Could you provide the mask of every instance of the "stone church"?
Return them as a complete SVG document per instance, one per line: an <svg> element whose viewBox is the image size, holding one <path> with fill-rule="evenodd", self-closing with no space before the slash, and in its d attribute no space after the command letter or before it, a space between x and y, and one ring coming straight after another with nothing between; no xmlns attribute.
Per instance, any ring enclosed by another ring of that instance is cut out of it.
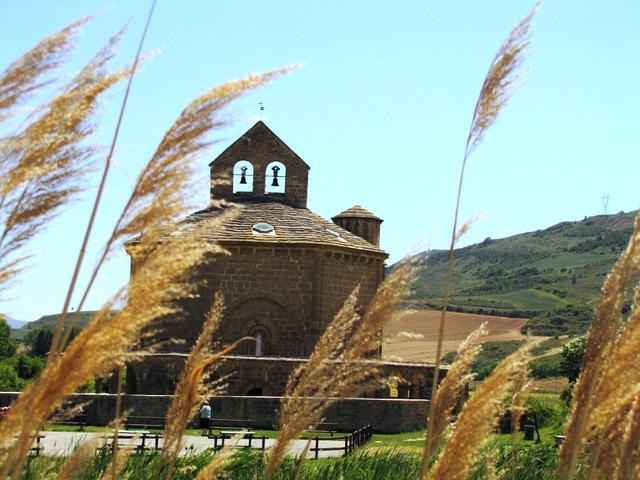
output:
<svg viewBox="0 0 640 480"><path fill-rule="evenodd" d="M354 288L359 284L361 308L366 308L384 277L384 263L388 256L379 246L382 220L357 204L327 221L307 208L309 165L260 120L210 163L212 205L189 216L186 221L204 225L207 239L217 242L232 254L217 257L200 272L205 281L200 299L188 308L188 317L168 327L169 336L185 340L183 344L170 346L127 368L127 394L171 394L186 356L198 335L215 292L224 293L226 308L217 339L221 344L228 344L244 336L251 336L256 340L242 344L222 365L220 375L228 374L228 396L282 396L290 372L309 357L317 341ZM430 398L427 388L432 366L413 363L382 362L384 373L402 376L406 381L391 392L371 392L370 397ZM229 203L241 204L240 212L228 220L219 222Z"/></svg>

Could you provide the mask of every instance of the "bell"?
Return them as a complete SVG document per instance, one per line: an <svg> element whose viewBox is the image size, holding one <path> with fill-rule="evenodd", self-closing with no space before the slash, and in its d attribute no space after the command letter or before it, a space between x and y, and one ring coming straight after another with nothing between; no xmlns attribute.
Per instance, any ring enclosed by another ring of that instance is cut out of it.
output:
<svg viewBox="0 0 640 480"><path fill-rule="evenodd" d="M274 166L271 168L273 172L273 178L271 186L276 187L280 186L279 185L278 178L278 173L280 169L280 167L276 166Z"/></svg>
<svg viewBox="0 0 640 480"><path fill-rule="evenodd" d="M247 184L246 175L247 167L241 167L241 177L239 183L242 184Z"/></svg>

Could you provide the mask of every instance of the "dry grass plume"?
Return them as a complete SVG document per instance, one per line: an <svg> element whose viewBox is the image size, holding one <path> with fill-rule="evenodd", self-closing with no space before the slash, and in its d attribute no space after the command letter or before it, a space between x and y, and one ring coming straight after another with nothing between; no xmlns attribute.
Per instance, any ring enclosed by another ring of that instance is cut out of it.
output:
<svg viewBox="0 0 640 480"><path fill-rule="evenodd" d="M526 51L530 41L530 25L538 5L536 5L513 29L494 57L484 81L475 107L470 128L468 134L459 179L453 225L444 286L442 309L438 332L438 340L436 350L435 367L431 390L436 396L438 387L446 315L453 276L453 269L454 249L457 239L469 228L467 222L458 232L458 221L465 168L468 159L471 154L480 143L486 132L496 120L511 97L518 80L518 71L526 56ZM435 403L431 402L429 410L428 423L434 418Z"/></svg>
<svg viewBox="0 0 640 480"><path fill-rule="evenodd" d="M474 394L468 399L463 408L454 427L453 432L435 463L428 477L432 480L466 480L476 463L479 452L488 439L497 422L499 415L504 410L503 401L504 397L510 393L515 394L514 389L519 386L519 380L527 370L531 349L534 343L528 343L500 363L486 380L482 382Z"/></svg>
<svg viewBox="0 0 640 480"><path fill-rule="evenodd" d="M386 380L381 380L378 362L366 359L380 349L383 324L394 317L399 300L406 295L407 287L414 277L413 268L406 262L391 273L381 285L363 317L357 313L359 287L354 290L322 335L309 359L291 374L282 401L279 435L275 445L270 451L264 477L269 479L284 459L289 444L299 433L320 420L324 411L340 397L358 395L386 384Z"/></svg>
<svg viewBox="0 0 640 480"><path fill-rule="evenodd" d="M133 276L128 287L126 306L116 315L109 315L111 303L106 305L74 339L63 354L53 357L39 378L27 387L13 405L8 416L0 424L0 441L2 446L7 448L15 434L19 435L18 442L4 455L0 477L5 476L15 466L20 465L30 447L31 439L53 410L61 405L64 399L92 378L104 376L142 354L131 350L139 341L145 328L156 320L170 315L179 316L182 311L180 301L195 295L197 284L188 281L188 273L204 261L212 248L195 233L188 238L166 241L150 254Z"/></svg>
<svg viewBox="0 0 640 480"><path fill-rule="evenodd" d="M466 384L473 376L470 372L472 364L482 347L475 342L482 336L487 334L484 322L478 329L471 333L459 347L456 359L449 369L445 378L439 388L434 400L434 412L433 421L428 426L423 456L422 477L426 475L429 463L442 438L443 433L451 420L451 413L458 402Z"/></svg>
<svg viewBox="0 0 640 480"><path fill-rule="evenodd" d="M186 361L166 415L164 437L164 444L158 468L165 468L165 478L170 479L173 474L176 461L182 446L182 439L188 423L197 412L200 400L211 396L220 382L205 384L214 366L222 360L223 356L234 350L240 342L247 340L251 337L244 337L216 352L211 351L214 345L214 336L221 322L224 309L224 300L222 294L216 294L213 305L204 323L200 334Z"/></svg>
<svg viewBox="0 0 640 480"><path fill-rule="evenodd" d="M214 130L228 125L228 121L221 116L221 111L233 101L249 91L265 84L291 71L295 67L288 67L250 76L243 79L229 82L211 89L188 105L165 134L150 160L138 176L131 193L103 249L103 253L97 262L81 297L77 311L81 310L102 266L113 248L119 241L145 231L146 244L153 245L157 237L163 234L166 225L174 221L192 206L184 200L191 197L193 172L192 168L193 162L213 144L210 136ZM77 315L74 315L65 330L66 334L61 344L64 346L77 320Z"/></svg>
<svg viewBox="0 0 640 480"><path fill-rule="evenodd" d="M614 422L626 408L630 408L640 381L638 368L627 367L640 361L640 308L637 294L633 312L620 334L622 312L630 283L640 271L640 214L635 219L634 230L626 248L619 258L603 284L601 298L596 310L585 351L582 369L573 393L573 409L565 430L566 439L560 451L560 474L564 477L572 477L580 455L587 441L593 438L594 431L606 436L616 434L619 438L620 432L615 434ZM604 425L599 425L594 422L604 421ZM615 377L615 382L608 381Z"/></svg>
<svg viewBox="0 0 640 480"><path fill-rule="evenodd" d="M100 98L127 75L128 69L110 72L108 66L122 32L118 32L104 47L65 87L62 92L28 118L23 127L16 132L0 140L0 281L0 288L7 285L21 270L25 256L21 256L19 251L53 219L84 187L84 177L93 164L96 148L88 142L96 127L95 119ZM62 36L54 50L68 48L67 31ZM48 68L57 64L57 60L42 60Z"/></svg>
<svg viewBox="0 0 640 480"><path fill-rule="evenodd" d="M82 26L86 25L92 17L86 17L70 24L66 27L44 39L7 68L0 77L0 122L16 115L15 108L43 88L55 82L56 78L47 77L56 71L64 64L73 45L72 43Z"/></svg>

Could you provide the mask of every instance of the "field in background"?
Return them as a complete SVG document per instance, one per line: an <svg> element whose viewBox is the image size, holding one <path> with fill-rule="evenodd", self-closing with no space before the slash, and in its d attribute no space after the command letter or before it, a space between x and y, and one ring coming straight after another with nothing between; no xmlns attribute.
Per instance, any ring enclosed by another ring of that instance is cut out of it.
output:
<svg viewBox="0 0 640 480"><path fill-rule="evenodd" d="M388 359L400 359L408 361L422 361L433 362L435 358L440 312L433 310L418 310L406 314L400 320L385 328L385 343L383 347L383 358ZM512 318L464 313L448 312L444 334L443 355L449 352L456 351L459 345L469 334L480 326L483 322L487 323L488 335L482 338L482 342L489 341L525 340L527 337L520 332L520 328L526 323L527 319L521 318ZM423 335L421 339L404 338L397 335L401 332L407 332Z"/></svg>

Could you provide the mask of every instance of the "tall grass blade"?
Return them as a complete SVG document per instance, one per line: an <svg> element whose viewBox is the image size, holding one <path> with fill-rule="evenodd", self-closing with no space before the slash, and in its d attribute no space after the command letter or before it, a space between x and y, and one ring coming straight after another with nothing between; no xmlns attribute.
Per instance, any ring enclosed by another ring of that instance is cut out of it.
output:
<svg viewBox="0 0 640 480"><path fill-rule="evenodd" d="M442 308L438 331L438 340L436 349L435 366L432 382L432 396L436 395L438 387L445 322L453 273L454 246L459 235L457 227L464 176L466 164L470 155L480 143L486 132L495 121L512 95L518 79L518 71L526 56L526 50L530 40L530 24L539 4L536 5L514 28L495 56L483 83L474 111L471 124L466 143L459 179L453 225L445 279ZM428 417L429 424L434 417L435 403L431 402ZM426 478L424 469L420 478ZM433 444L433 440L428 439L426 443ZM427 436L431 435L428 429Z"/></svg>

